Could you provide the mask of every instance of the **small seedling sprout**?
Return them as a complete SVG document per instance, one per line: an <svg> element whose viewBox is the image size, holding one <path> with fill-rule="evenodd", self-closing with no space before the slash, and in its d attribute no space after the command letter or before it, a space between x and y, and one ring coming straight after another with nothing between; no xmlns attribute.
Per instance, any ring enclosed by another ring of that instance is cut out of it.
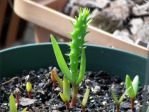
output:
<svg viewBox="0 0 149 112"><path fill-rule="evenodd" d="M27 93L29 98L31 99L32 98L31 95L32 86L31 82L27 81L26 86Z"/></svg>
<svg viewBox="0 0 149 112"><path fill-rule="evenodd" d="M129 75L126 75L125 84L127 90L130 86L131 87L129 91L128 92L129 98L130 96L131 106L132 111L134 108L134 100L137 94L138 90L139 81L139 77L137 74L133 80L132 82Z"/></svg>
<svg viewBox="0 0 149 112"><path fill-rule="evenodd" d="M17 108L13 94L11 93L9 97L9 103L10 107L9 105L10 109L10 112L17 112Z"/></svg>
<svg viewBox="0 0 149 112"><path fill-rule="evenodd" d="M129 87L129 88L125 90L125 91L122 95L118 101L118 99L114 91L111 89L111 93L114 101L115 101L116 105L116 112L119 112L119 107L125 96L129 91L131 87Z"/></svg>
<svg viewBox="0 0 149 112"><path fill-rule="evenodd" d="M18 112L17 109L16 102L15 104L15 99L12 93L11 93L9 97L9 102L10 112ZM22 112L27 112L27 107L23 109Z"/></svg>
<svg viewBox="0 0 149 112"><path fill-rule="evenodd" d="M88 86L84 95L84 97L81 104L82 112L85 112L85 107L87 103L90 91L89 87Z"/></svg>

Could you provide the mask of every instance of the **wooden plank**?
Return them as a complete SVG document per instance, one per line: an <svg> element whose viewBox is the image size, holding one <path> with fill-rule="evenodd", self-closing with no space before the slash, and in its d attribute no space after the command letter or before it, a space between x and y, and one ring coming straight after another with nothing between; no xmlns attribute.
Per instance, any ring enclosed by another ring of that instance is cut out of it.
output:
<svg viewBox="0 0 149 112"><path fill-rule="evenodd" d="M65 32L71 32L73 28L69 20L74 21L74 19L63 14L57 11L39 4L34 1L26 0L15 0L15 5L14 9L17 14L21 17L39 26L49 30L63 36L64 37L68 39L70 39L69 35ZM147 48L142 47L138 45L132 44L117 38L111 34L91 26L90 25L88 29L90 32L86 37L86 41L88 41L88 43L96 44L97 45L101 45L109 47L113 46L112 47L124 50L138 54L147 57Z"/></svg>
<svg viewBox="0 0 149 112"><path fill-rule="evenodd" d="M15 36L17 36L17 32L19 27L17 26L19 26L20 18L13 12L11 16L11 21L9 25L8 32L7 33L5 46L9 46L11 44L15 42L17 37Z"/></svg>
<svg viewBox="0 0 149 112"><path fill-rule="evenodd" d="M2 33L2 28L4 21L5 14L8 3L7 4L8 0L1 0L0 3L0 33L1 31ZM1 37L1 33L0 34L0 39Z"/></svg>

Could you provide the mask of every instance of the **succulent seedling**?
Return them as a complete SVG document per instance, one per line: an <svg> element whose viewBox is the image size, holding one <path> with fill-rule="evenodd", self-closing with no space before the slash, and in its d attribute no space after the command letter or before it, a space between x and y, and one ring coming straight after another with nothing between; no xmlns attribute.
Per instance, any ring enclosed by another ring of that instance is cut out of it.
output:
<svg viewBox="0 0 149 112"><path fill-rule="evenodd" d="M129 75L126 75L125 84L127 90L130 86L131 87L129 91L128 92L129 98L130 96L131 107L132 111L134 108L134 100L137 94L138 90L139 81L139 77L137 74L133 80L132 82Z"/></svg>
<svg viewBox="0 0 149 112"><path fill-rule="evenodd" d="M90 11L88 9L84 8L79 10L79 16L74 18L76 18L76 21L74 22L72 22L73 28L73 32L69 33L71 35L72 39L72 40L68 45L70 48L70 52L71 53L67 54L70 60L69 65L69 69L66 62L64 58L57 42L55 38L51 34L51 39L53 48L56 58L58 64L61 70L64 75L63 82L63 94L60 95L64 102L65 101L70 99L65 97L70 96L66 94L70 94L69 88L70 86L69 82L71 83L72 87L72 95L71 106L73 107L75 104L77 99L78 87L82 80L83 80L85 72L86 67L86 63L85 48L83 45L84 45L85 41L84 39L86 34L88 33L86 30L88 25L91 21L93 19L89 19L87 18L88 16Z"/></svg>
<svg viewBox="0 0 149 112"><path fill-rule="evenodd" d="M26 84L26 88L28 96L31 100L32 97L31 96L32 85L31 82L27 81Z"/></svg>
<svg viewBox="0 0 149 112"><path fill-rule="evenodd" d="M53 83L53 87L56 83L56 81L57 81L61 88L62 90L63 88L63 83L59 76L58 76L56 67L54 67L51 71L51 78L54 84Z"/></svg>
<svg viewBox="0 0 149 112"><path fill-rule="evenodd" d="M31 100L32 97L31 96L32 85L30 81L30 76L28 74L25 78L26 82L26 88L28 96Z"/></svg>
<svg viewBox="0 0 149 112"><path fill-rule="evenodd" d="M118 99L114 91L111 89L111 93L114 101L115 101L116 105L116 112L119 112L119 107L125 96L127 94L131 87L129 87L129 88L125 90L125 91L122 95L118 101Z"/></svg>
<svg viewBox="0 0 149 112"><path fill-rule="evenodd" d="M17 108L13 94L11 93L9 97L9 103L10 107L9 105L10 109L10 112L17 112Z"/></svg>
<svg viewBox="0 0 149 112"><path fill-rule="evenodd" d="M89 87L88 86L84 95L84 97L81 104L82 112L85 112L85 107L87 103L90 91Z"/></svg>
<svg viewBox="0 0 149 112"><path fill-rule="evenodd" d="M17 108L13 94L11 93L9 97L9 102L10 112L18 112L17 109ZM25 108L21 111L23 112L28 112L26 110L28 109L26 108Z"/></svg>
<svg viewBox="0 0 149 112"><path fill-rule="evenodd" d="M54 89L56 85L56 80L54 76L55 72L53 69L51 72L51 79L53 83L52 82Z"/></svg>

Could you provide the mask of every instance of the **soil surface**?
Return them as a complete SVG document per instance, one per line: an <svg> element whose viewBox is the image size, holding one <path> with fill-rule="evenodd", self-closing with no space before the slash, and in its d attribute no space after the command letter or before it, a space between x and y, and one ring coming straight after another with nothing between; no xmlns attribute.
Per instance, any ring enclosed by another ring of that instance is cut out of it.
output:
<svg viewBox="0 0 149 112"><path fill-rule="evenodd" d="M18 76L11 78L4 78L4 76L0 82L0 112L8 112L9 110L9 97L10 93L14 93L16 89L19 90L19 102L18 109L20 112L23 108L28 107L29 112L38 112L39 109L40 111L41 112L65 112L65 105L58 94L62 91L57 83L55 89L52 85L52 83L50 75L51 67L48 69L44 69L40 68L39 70L35 71L36 70L29 71L25 70ZM125 85L119 77L107 73L103 71L95 72L93 72L87 71L85 77L83 81L79 86L78 99L82 100L86 88L87 88L88 85L91 89L90 94L86 108L86 112L114 112L115 108L115 104L111 96L110 88L112 88L119 98L124 92L125 90ZM126 96L120 106L120 112L140 112L142 107L143 101L143 87L139 85L139 90L137 96L135 100L135 107L133 111L130 108L130 104L129 100L130 100L128 96ZM33 88L31 92L32 99L28 99L28 97L25 85L26 83L26 79L29 75L30 77L30 81L32 84ZM78 103L77 102L75 107L68 110L71 112L81 112L80 104ZM59 76L62 77L62 73L58 72Z"/></svg>

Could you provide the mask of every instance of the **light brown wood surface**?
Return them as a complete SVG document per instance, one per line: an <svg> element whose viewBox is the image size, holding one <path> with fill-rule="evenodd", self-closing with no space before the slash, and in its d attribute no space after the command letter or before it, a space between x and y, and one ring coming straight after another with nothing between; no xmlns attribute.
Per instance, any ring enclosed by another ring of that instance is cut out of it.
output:
<svg viewBox="0 0 149 112"><path fill-rule="evenodd" d="M70 37L67 32L71 32L72 30L72 26L69 20L74 21L74 19L61 13L57 11L58 10L60 11L66 0L45 0L49 2L46 2L46 4L40 1L42 0L33 0L35 1L29 0L15 0L14 9L17 15L26 20L35 24L36 25L60 35L65 38L68 39L70 39ZM146 57L148 49L141 46L129 43L123 40L117 38L111 34L91 26L90 25L88 29L90 32L86 37L86 41L88 41L88 43L99 45L116 48L124 50L141 55ZM44 40L40 39L38 40L42 40L42 41ZM47 39L49 39L48 37Z"/></svg>

